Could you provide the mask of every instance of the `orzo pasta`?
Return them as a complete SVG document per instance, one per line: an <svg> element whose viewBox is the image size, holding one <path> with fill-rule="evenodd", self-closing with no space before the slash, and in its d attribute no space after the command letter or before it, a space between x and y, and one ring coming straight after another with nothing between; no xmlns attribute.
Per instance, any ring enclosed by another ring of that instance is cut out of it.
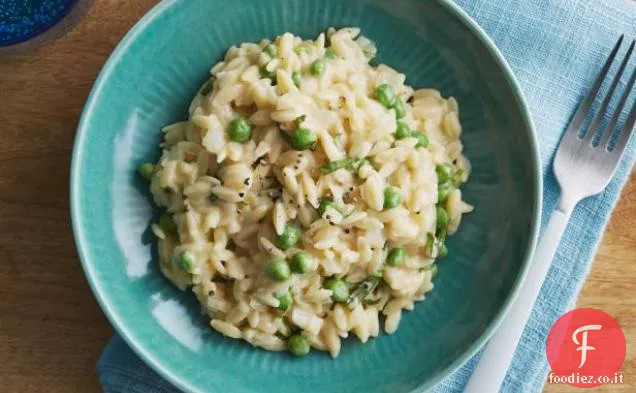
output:
<svg viewBox="0 0 636 393"><path fill-rule="evenodd" d="M385 65L369 65L376 51L373 43L359 35L359 28L345 28L320 34L316 40L303 40L287 32L274 40L231 47L191 103L189 120L165 127L160 162L140 166L140 173L149 179L152 196L165 213L152 228L157 237L161 272L182 290L191 288L211 320L211 326L224 335L245 340L266 350L288 350L300 356L315 348L337 356L342 342L351 332L363 342L378 335L382 324L386 333L396 332L403 310L410 310L432 290L437 258L446 255L445 238L457 230L462 214L473 209L463 201L459 186L468 179L469 161L462 154L457 102L432 89L414 89L404 84L406 76Z"/></svg>

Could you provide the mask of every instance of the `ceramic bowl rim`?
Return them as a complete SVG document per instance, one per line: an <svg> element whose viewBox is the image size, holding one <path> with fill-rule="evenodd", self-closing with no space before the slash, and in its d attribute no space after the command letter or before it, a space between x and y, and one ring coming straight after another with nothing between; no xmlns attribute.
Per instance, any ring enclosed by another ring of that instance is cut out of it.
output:
<svg viewBox="0 0 636 393"><path fill-rule="evenodd" d="M72 227L76 246L85 275L93 293L109 321L131 349L152 369L179 389L194 393L207 393L195 387L188 381L174 373L146 350L144 345L133 338L126 325L110 302L109 296L95 277L94 264L89 258L88 249L81 220L82 215L80 205L81 185L79 164L83 153L86 136L91 127L89 122L101 92L109 77L136 38L159 16L181 0L162 1L148 11L127 33L116 47L101 70L92 88L82 112L73 147L70 176L70 200ZM410 393L419 393L431 388L464 364L488 341L501 323L517 296L521 283L525 280L538 238L541 214L543 184L537 136L528 105L520 86L509 65L492 40L482 28L462 9L450 0L435 0L454 16L484 45L502 72L511 89L522 116L522 121L529 135L531 156L533 164L532 172L534 176L533 216L530 231L530 236L519 273L500 309L478 339L472 344L450 364L427 381L421 384Z"/></svg>

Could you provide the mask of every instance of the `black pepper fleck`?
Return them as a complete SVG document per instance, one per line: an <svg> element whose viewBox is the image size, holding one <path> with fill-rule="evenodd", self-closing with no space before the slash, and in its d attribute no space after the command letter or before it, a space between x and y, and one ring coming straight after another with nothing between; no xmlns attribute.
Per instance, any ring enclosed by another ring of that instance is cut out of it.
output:
<svg viewBox="0 0 636 393"><path fill-rule="evenodd" d="M294 169L297 170L299 169L299 166L295 165L297 166L294 166Z"/></svg>
<svg viewBox="0 0 636 393"><path fill-rule="evenodd" d="M239 192L238 195L241 199L242 198L245 196L245 193L241 192Z"/></svg>
<svg viewBox="0 0 636 393"><path fill-rule="evenodd" d="M244 185L249 186L250 182L250 178L245 178L244 183Z"/></svg>
<svg viewBox="0 0 636 393"><path fill-rule="evenodd" d="M346 229L343 231L347 234L351 233L350 232L350 229Z"/></svg>

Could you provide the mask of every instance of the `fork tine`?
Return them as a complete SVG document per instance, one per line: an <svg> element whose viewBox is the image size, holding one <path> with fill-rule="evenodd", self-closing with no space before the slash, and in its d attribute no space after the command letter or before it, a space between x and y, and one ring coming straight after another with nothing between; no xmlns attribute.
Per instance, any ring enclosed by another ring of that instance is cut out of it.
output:
<svg viewBox="0 0 636 393"><path fill-rule="evenodd" d="M612 151L615 156L617 161L621 158L622 152L625 148L629 140L630 136L633 132L636 121L636 99L632 106L629 116L624 125L621 129L615 145Z"/></svg>
<svg viewBox="0 0 636 393"><path fill-rule="evenodd" d="M629 61L635 46L636 40L632 40L631 44L628 49L626 54L618 70L602 103L591 124L586 132L584 140L588 142L592 141L596 134L600 124L605 114L614 95L615 90ZM602 130L605 132L606 128Z"/></svg>
<svg viewBox="0 0 636 393"><path fill-rule="evenodd" d="M576 139L578 136L578 132L590 108L596 97L605 78L624 39L624 35L621 35L607 59L598 75L592 88L585 99L576 112L573 119L570 124L565 133L564 139Z"/></svg>
<svg viewBox="0 0 636 393"><path fill-rule="evenodd" d="M603 148L607 149L609 146L609 141L617 124L624 107L633 88L636 81L636 67L632 73L632 74L624 92L621 99L618 104L614 114L609 124L608 124L603 132L603 136L601 140L598 145L599 148Z"/></svg>

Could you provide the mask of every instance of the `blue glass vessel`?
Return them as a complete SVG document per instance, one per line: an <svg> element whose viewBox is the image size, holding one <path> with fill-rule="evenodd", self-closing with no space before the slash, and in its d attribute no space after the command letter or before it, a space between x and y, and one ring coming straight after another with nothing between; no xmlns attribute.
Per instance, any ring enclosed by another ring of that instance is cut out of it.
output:
<svg viewBox="0 0 636 393"><path fill-rule="evenodd" d="M1 0L0 5L0 52L26 50L40 46L50 42L72 29L87 12L92 2L91 0Z"/></svg>

